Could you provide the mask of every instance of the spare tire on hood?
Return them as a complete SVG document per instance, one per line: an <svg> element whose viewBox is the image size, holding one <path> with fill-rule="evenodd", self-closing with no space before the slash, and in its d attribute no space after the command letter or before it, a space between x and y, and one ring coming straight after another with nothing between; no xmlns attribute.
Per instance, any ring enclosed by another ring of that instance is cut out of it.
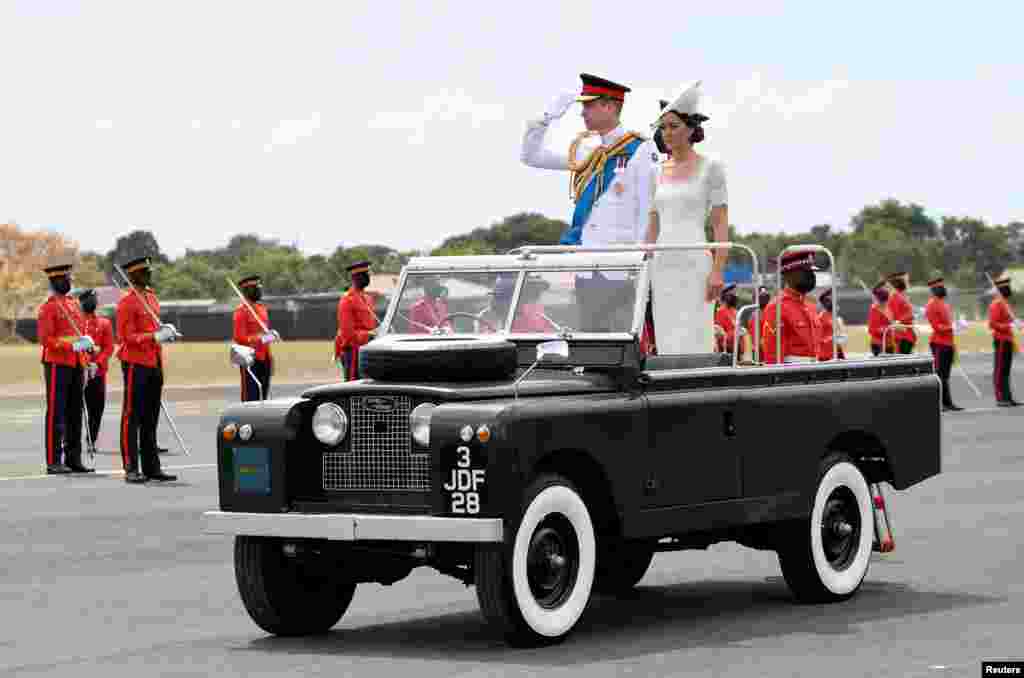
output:
<svg viewBox="0 0 1024 678"><path fill-rule="evenodd" d="M499 337L491 338L466 337L462 338L440 337L382 337L363 346L359 352L359 369L363 376L383 381L490 381L511 378L518 366L518 352L515 344Z"/></svg>

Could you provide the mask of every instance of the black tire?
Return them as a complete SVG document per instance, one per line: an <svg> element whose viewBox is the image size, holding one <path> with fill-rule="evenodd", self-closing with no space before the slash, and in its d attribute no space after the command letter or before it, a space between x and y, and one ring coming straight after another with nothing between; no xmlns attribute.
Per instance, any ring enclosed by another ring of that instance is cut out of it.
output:
<svg viewBox="0 0 1024 678"><path fill-rule="evenodd" d="M784 579L798 601L806 603L825 603L845 600L856 594L867 574L874 535L874 518L869 488L862 473L847 455L833 454L823 460L818 474L812 511L808 518L792 522L784 529L778 555Z"/></svg>
<svg viewBox="0 0 1024 678"><path fill-rule="evenodd" d="M654 555L653 545L642 543L632 543L609 540L598 540L597 562L593 587L596 593L611 595L622 594L631 591L642 579L649 567Z"/></svg>
<svg viewBox="0 0 1024 678"><path fill-rule="evenodd" d="M467 338L461 339L426 337L408 338L389 338L385 337L365 345L359 352L359 368L361 374L379 381L486 381L507 379L515 373L518 365L517 345L500 338Z"/></svg>
<svg viewBox="0 0 1024 678"><path fill-rule="evenodd" d="M283 541L277 538L238 536L235 541L235 566L236 580L243 604L252 619L262 629L277 636L300 636L326 633L339 621L351 603L356 584L345 576L343 568L295 559L284 554Z"/></svg>
<svg viewBox="0 0 1024 678"><path fill-rule="evenodd" d="M565 478L554 474L540 476L527 488L520 513L504 544L482 545L477 548L474 565L478 603L487 622L515 646L537 646L560 642L570 634L589 603L596 558L596 545L588 510L575 486Z"/></svg>

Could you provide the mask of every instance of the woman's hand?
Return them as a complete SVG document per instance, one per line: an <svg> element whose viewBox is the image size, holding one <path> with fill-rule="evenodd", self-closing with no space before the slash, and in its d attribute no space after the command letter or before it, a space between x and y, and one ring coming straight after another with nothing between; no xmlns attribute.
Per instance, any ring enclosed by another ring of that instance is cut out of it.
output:
<svg viewBox="0 0 1024 678"><path fill-rule="evenodd" d="M710 303L711 302L718 298L724 285L723 277L721 272L717 270L712 270L708 275L707 279L705 300Z"/></svg>

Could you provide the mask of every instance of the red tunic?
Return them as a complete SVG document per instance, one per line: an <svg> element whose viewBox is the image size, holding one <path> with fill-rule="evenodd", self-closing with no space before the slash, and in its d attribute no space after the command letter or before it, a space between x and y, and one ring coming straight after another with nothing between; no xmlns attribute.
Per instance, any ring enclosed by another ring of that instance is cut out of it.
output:
<svg viewBox="0 0 1024 678"><path fill-rule="evenodd" d="M935 345L948 346L954 346L953 321L951 309L947 303L938 297L932 297L926 306L926 316L933 330L928 343Z"/></svg>
<svg viewBox="0 0 1024 678"><path fill-rule="evenodd" d="M906 298L905 294L899 290L895 290L891 295L888 302L888 310L893 322L910 326L912 328L914 324L913 308ZM895 335L895 341L898 342L904 340L916 342L916 332L912 329L906 329L900 328L889 331L889 335Z"/></svg>
<svg viewBox="0 0 1024 678"><path fill-rule="evenodd" d="M834 359L833 348L833 338L834 326L832 312L823 309L817 316L818 328L818 336L819 342L818 357L819 361L825 361ZM843 358L842 347L837 347L839 350L839 357Z"/></svg>
<svg viewBox="0 0 1024 678"><path fill-rule="evenodd" d="M370 339L370 331L376 329L377 322L373 307L372 297L352 286L342 297L339 301L337 312L338 329L335 344L335 357L339 358L345 348L357 348L368 343Z"/></svg>
<svg viewBox="0 0 1024 678"><path fill-rule="evenodd" d="M409 312L409 318L412 322L408 323L407 332L413 334L426 334L430 332L429 328L440 327L443 321L446 327L451 327L451 320L444 321L449 313L446 300L440 299L433 299L425 297L414 303Z"/></svg>
<svg viewBox="0 0 1024 678"><path fill-rule="evenodd" d="M990 305L988 325L992 332L994 339L1001 341L1014 341L1013 326L1013 316L1005 299L996 297Z"/></svg>
<svg viewBox="0 0 1024 678"><path fill-rule="evenodd" d="M727 352L732 352L736 336L736 324L737 310L728 306L723 304L719 308L715 315L715 323L722 328L725 333L724 337L720 336L718 338L723 344L719 343L720 348ZM742 355L745 351L745 341L741 338L739 344L739 354Z"/></svg>
<svg viewBox="0 0 1024 678"><path fill-rule="evenodd" d="M261 338L264 332L260 325L244 304L239 304L233 315L233 339L234 343L250 347L255 349L255 359L261 361L267 361L271 359L271 353L270 344L262 343ZM265 327L270 330L268 311L263 304L250 302L250 305L259 317Z"/></svg>
<svg viewBox="0 0 1024 678"><path fill-rule="evenodd" d="M143 291L136 289L124 292L117 306L116 312L117 332L120 343L117 353L119 360L123 363L131 363L153 368L162 365L162 348L152 335L161 327L146 309L147 306L159 319L160 308L158 299L150 287ZM145 296L145 308L139 295Z"/></svg>
<svg viewBox="0 0 1024 678"><path fill-rule="evenodd" d="M818 354L818 329L815 309L803 295L788 287L781 295L781 346L783 359L790 357L799 357L816 358ZM778 296L768 304L763 313L764 363L780 363L776 350L777 333L776 328L776 309L780 299Z"/></svg>
<svg viewBox="0 0 1024 678"><path fill-rule="evenodd" d="M881 346L883 342L883 336L886 327L888 327L891 321L884 306L881 305L876 302L871 305L868 317L868 327L871 343L875 345ZM891 343L892 334L890 331L889 338Z"/></svg>
<svg viewBox="0 0 1024 678"><path fill-rule="evenodd" d="M511 331L515 333L547 333L554 332L555 328L543 315L544 306L540 304L529 304L523 303L519 305L513 318Z"/></svg>
<svg viewBox="0 0 1024 678"><path fill-rule="evenodd" d="M750 316L747 321L746 326L749 340L752 346L755 339L754 322L754 313L750 313ZM760 359L764 360L765 340L763 328L763 322L762 323L762 330L760 338ZM761 314L762 322L764 315L764 309L762 309Z"/></svg>
<svg viewBox="0 0 1024 678"><path fill-rule="evenodd" d="M75 353L72 348L72 344L79 336L68 317L70 317L81 331L85 332L85 323L78 304L64 296L52 295L39 308L37 316L37 327L38 341L41 347L41 362L72 367L83 365L88 361L84 353Z"/></svg>
<svg viewBox="0 0 1024 678"><path fill-rule="evenodd" d="M94 314L84 315L85 324L83 331L91 337L96 344L98 351L91 356L91 361L98 366L97 376L105 377L108 371L110 358L113 354L114 348L112 324L109 319Z"/></svg>

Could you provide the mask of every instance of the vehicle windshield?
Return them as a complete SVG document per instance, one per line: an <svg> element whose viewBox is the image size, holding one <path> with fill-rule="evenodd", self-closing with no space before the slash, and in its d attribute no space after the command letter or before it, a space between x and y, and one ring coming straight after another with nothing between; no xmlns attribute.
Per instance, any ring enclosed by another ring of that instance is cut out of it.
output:
<svg viewBox="0 0 1024 678"><path fill-rule="evenodd" d="M581 333L627 333L631 331L636 301L638 272L634 270L584 271L511 271L433 273L415 272L407 275L387 330L391 334L424 334L445 335L507 333L513 335L544 334L557 335ZM511 308L521 275L524 279L516 307Z"/></svg>

